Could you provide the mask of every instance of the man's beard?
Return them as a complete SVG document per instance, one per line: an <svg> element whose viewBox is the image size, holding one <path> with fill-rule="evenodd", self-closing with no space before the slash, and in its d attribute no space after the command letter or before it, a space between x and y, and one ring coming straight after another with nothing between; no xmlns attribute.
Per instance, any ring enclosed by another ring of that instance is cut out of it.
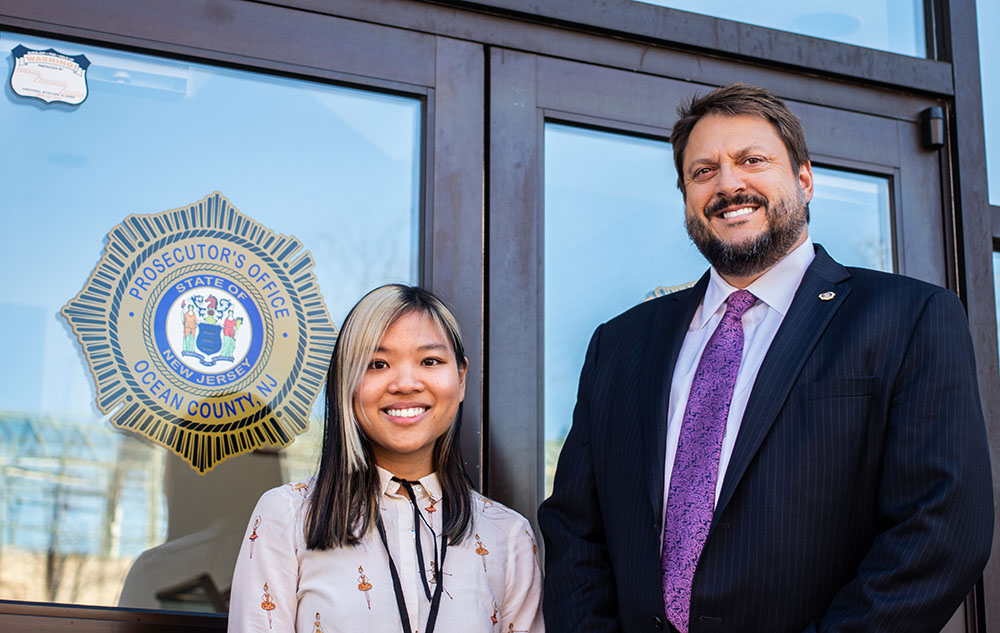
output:
<svg viewBox="0 0 1000 633"><path fill-rule="evenodd" d="M722 276L747 277L762 273L779 261L793 249L808 221L808 208L803 191L800 186L794 198L781 198L773 206L762 195L740 194L713 202L703 212L703 217L708 220L722 209L732 206L756 206L765 208L767 226L761 234L745 242L732 244L724 242L711 232L708 223L700 218L686 217L685 223L689 236L699 250Z"/></svg>

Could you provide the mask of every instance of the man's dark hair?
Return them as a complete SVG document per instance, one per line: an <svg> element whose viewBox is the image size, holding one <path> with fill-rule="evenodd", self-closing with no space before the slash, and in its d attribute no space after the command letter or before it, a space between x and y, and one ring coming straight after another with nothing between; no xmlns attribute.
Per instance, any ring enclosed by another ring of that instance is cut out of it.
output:
<svg viewBox="0 0 1000 633"><path fill-rule="evenodd" d="M682 104L678 109L679 118L674 124L670 139L673 148L675 165L678 177L677 185L682 194L686 195L683 170L683 158L691 131L704 116L714 114L726 116L751 115L761 117L774 125L788 152L793 173L797 174L800 166L810 160L801 123L781 100L765 89L742 83L735 83L728 86L718 88L703 96L695 95L688 104Z"/></svg>

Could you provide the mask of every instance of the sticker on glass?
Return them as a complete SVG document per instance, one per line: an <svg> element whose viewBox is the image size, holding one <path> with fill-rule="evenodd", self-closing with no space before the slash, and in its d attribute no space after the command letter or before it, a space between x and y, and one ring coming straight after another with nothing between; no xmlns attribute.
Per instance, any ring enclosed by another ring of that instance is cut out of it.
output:
<svg viewBox="0 0 1000 633"><path fill-rule="evenodd" d="M80 105L88 95L86 72L91 63L85 55L65 55L50 48L45 50L33 50L19 44L12 49L14 64L10 79L10 83L14 92L22 97L39 99L47 103L60 102L72 105Z"/></svg>

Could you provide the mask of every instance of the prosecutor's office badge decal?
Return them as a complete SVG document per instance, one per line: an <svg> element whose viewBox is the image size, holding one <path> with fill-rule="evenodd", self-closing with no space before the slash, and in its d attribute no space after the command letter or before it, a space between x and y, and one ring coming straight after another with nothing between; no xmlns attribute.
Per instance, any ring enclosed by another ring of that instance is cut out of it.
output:
<svg viewBox="0 0 1000 633"><path fill-rule="evenodd" d="M116 427L138 433L178 454L202 474L227 458L267 446L285 447L307 428L310 409L322 386L337 334L314 277L312 256L295 237L278 234L239 212L225 197L217 192L189 206L148 215L131 215L109 232L105 251L82 291L61 310L79 339L95 380L98 406Z"/></svg>
<svg viewBox="0 0 1000 633"><path fill-rule="evenodd" d="M86 73L91 63L85 55L65 55L50 48L45 50L33 50L19 44L12 49L14 64L10 80L10 85L15 94L29 98L37 98L47 103L60 102L78 106L86 99L88 92Z"/></svg>

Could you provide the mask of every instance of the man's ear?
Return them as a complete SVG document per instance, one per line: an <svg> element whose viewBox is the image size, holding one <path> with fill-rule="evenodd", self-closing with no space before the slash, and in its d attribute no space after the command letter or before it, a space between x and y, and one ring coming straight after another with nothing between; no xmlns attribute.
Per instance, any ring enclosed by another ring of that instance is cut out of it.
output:
<svg viewBox="0 0 1000 633"><path fill-rule="evenodd" d="M813 175L811 169L811 162L807 160L800 165L798 176L799 183L804 193L807 204L813 198Z"/></svg>

